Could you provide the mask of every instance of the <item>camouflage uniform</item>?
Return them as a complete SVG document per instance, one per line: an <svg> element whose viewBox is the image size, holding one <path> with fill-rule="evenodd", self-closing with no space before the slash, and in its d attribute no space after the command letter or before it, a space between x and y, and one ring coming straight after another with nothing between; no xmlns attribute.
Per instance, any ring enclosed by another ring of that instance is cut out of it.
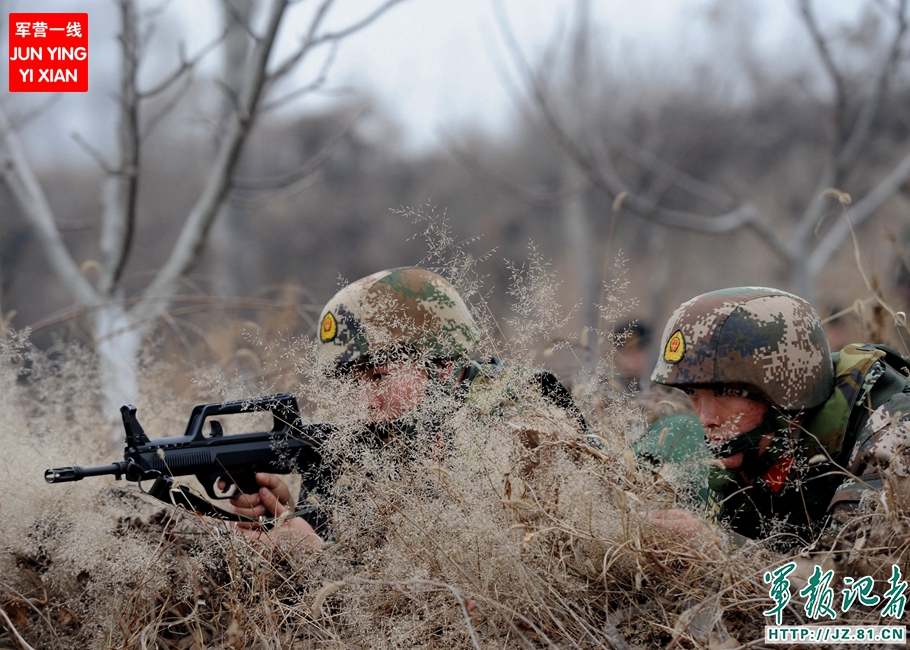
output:
<svg viewBox="0 0 910 650"><path fill-rule="evenodd" d="M505 417L528 405L529 395L546 408L558 407L568 415L568 421L584 428L584 421L566 388L551 373L522 369L509 370L495 357L486 362L469 359L468 353L480 338L479 330L467 306L452 284L436 273L415 267L402 267L378 272L354 282L339 291L327 304L321 313L318 349L319 359L328 373L344 372L359 363L378 365L388 362L410 361L424 364L432 381L462 404L471 404L473 410L494 412ZM418 434L436 431L434 444L446 447L437 416L418 408L393 423L369 426L363 442L382 451L383 441L393 437L404 444L404 454L417 456L421 453L415 446L427 438ZM303 477L301 501L311 492L331 493L334 480L331 469L324 464L316 475ZM302 515L319 534L333 535L327 525L331 504L324 500L321 506L305 509ZM439 361L455 360L450 377L442 384L438 379Z"/></svg>
<svg viewBox="0 0 910 650"><path fill-rule="evenodd" d="M663 336L664 349L651 378L654 382L681 388L731 388L743 395L767 402L771 407L762 424L731 442L746 453L742 468L728 471L714 463L705 472L710 490L706 494L708 515L728 523L734 532L756 540L780 533L775 539L777 548L787 548L808 543L833 519L844 520L865 491L881 488L883 476L910 475L910 383L904 375L910 367L898 353L884 346L850 345L831 356L819 317L805 301L782 291L760 288L736 288L705 294L683 304L671 317ZM672 463L668 446L679 446L692 437L705 438L696 418L683 424L660 421L654 424L639 447L651 445L650 456ZM758 457L758 440L771 430L776 434L770 448ZM714 449L715 455L733 455Z"/></svg>

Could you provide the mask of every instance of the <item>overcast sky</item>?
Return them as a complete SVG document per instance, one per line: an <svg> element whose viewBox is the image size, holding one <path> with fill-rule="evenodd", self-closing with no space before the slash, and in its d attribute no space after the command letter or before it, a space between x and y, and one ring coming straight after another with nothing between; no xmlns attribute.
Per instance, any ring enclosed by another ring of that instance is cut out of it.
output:
<svg viewBox="0 0 910 650"><path fill-rule="evenodd" d="M371 89L400 119L413 146L434 144L440 128L471 124L497 132L514 120L514 111L501 77L510 64L497 18L497 5L508 21L522 49L533 61L559 30L571 22L575 0L408 0L341 47L334 70L333 81ZM705 27L708 11L718 0L650 0L642 3L625 0L591 0L592 30L599 36L595 45L616 67L639 71L691 66L695 60L711 56ZM758 3L757 10L750 11L757 37L766 46L779 41L781 33L791 26L792 10L785 0ZM336 24L345 24L364 14L370 0L338 2L334 16ZM304 5L289 14L287 27L303 17L309 9ZM292 30L286 30L282 46L290 48ZM745 4L740 0L722 0L735 5ZM195 24L212 24L201 19Z"/></svg>
<svg viewBox="0 0 910 650"><path fill-rule="evenodd" d="M472 125L496 133L513 122L515 113L500 76L509 65L497 21L496 2L501 7L523 51L534 60L560 27L571 21L574 0L406 0L366 30L344 42L329 78L333 87L348 85L367 89L385 105L405 130L406 142L415 149L434 145L441 129ZM807 59L805 37L794 19L794 0L591 0L592 26L597 36L595 47L617 72L633 78L677 80L702 64L725 59L741 45L729 39L746 38L780 65L788 59ZM117 75L116 33L118 18L114 0L6 0L7 11L88 11L90 44L90 91L83 97L64 97L54 114L66 131L78 131L91 140L110 132L110 121L99 117L114 114L110 83ZM143 8L163 7L151 51L159 54L142 68L149 84L173 61L176 40L185 41L191 54L219 32L218 0L143 0ZM297 41L315 2L298 2L285 18L278 54L290 51ZM337 0L328 23L339 27L367 14L380 0ZM708 28L708 16L722 7L742 27L723 36ZM4 80L4 93L13 112L40 97L10 97ZM296 81L300 84L313 77L316 62L302 69ZM294 105L292 110L308 110L319 104L311 99ZM838 12L859 4L854 0L837 1ZM831 3L824 2L824 15L831 16ZM212 56L210 73L220 59Z"/></svg>

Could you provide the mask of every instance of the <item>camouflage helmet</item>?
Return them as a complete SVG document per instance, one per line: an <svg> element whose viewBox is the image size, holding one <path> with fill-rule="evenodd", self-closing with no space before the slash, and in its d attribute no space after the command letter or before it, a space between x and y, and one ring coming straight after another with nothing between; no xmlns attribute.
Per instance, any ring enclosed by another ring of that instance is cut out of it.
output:
<svg viewBox="0 0 910 650"><path fill-rule="evenodd" d="M340 367L368 359L380 363L383 356L418 352L430 359L452 358L467 352L479 339L478 328L465 303L452 284L438 274L416 267L403 267L378 272L350 284L338 292L327 304L321 313L319 335L319 357L324 363Z"/></svg>
<svg viewBox="0 0 910 650"><path fill-rule="evenodd" d="M736 384L760 396L779 409L794 410L814 407L826 401L833 392L834 382L833 364L825 332L819 316L805 300L780 290L757 287L739 287L702 294L684 303L671 315L663 335L660 356L652 376L653 382L676 387L694 387L721 384Z"/></svg>

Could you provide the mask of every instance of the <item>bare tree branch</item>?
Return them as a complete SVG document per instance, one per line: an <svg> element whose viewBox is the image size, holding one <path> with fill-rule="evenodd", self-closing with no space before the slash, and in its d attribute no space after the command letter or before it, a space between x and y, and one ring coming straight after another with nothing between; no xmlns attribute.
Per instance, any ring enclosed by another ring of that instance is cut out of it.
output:
<svg viewBox="0 0 910 650"><path fill-rule="evenodd" d="M872 190L868 193L850 209L850 218L854 226L858 227L870 218L881 205L896 193L904 185L910 180L910 153ZM844 218L831 227L809 257L807 266L810 273L814 275L821 271L833 255L842 245L850 233L850 225Z"/></svg>
<svg viewBox="0 0 910 650"><path fill-rule="evenodd" d="M908 25L906 16L907 0L899 0L894 15L896 30L881 66L874 78L871 85L872 89L862 107L853 127L841 151L837 157L836 162L838 169L846 169L854 164L861 150L868 142L869 131L874 120L878 115L896 69L902 49L902 43L907 32Z"/></svg>
<svg viewBox="0 0 910 650"><path fill-rule="evenodd" d="M255 43L240 93L238 110L235 114L222 141L214 163L204 188L188 216L169 258L157 275L142 294L144 298L153 298L172 295L181 276L196 263L207 234L224 198L232 174L254 118L266 78L266 66L283 16L287 6L287 0L274 0L269 10L265 33ZM147 301L134 307L136 320L164 312L167 304L160 301Z"/></svg>
<svg viewBox="0 0 910 650"><path fill-rule="evenodd" d="M140 142L144 142L167 115L169 115L185 96L185 93L189 88L192 83L192 75L185 75L183 78L183 86L177 90L169 100L153 115L147 120L140 135Z"/></svg>
<svg viewBox="0 0 910 650"><path fill-rule="evenodd" d="M68 289L80 305L97 305L101 300L99 294L84 277L63 241L55 222L55 218L46 196L25 155L23 147L16 133L12 130L4 110L0 106L0 177L9 189L22 215L35 229L50 264L60 280Z"/></svg>
<svg viewBox="0 0 910 650"><path fill-rule="evenodd" d="M166 90L174 83L186 74L192 71L205 56L223 42L227 35L229 29L224 29L220 35L204 46L191 59L186 59L181 51L181 61L178 67L158 83L158 84L147 90L137 92L138 97L144 99L152 97Z"/></svg>
<svg viewBox="0 0 910 650"><path fill-rule="evenodd" d="M664 225L711 233L731 232L746 226L754 230L783 261L791 282L811 300L814 279L849 234L848 224L840 221L830 226L821 241L812 241L828 200L823 190L840 186L854 169L871 141L872 130L907 56L906 40L910 27L907 14L909 0L879 3L894 29L880 46L881 54L863 75L867 81L856 90L836 61L831 39L823 35L811 0L798 0L798 10L834 89L830 112L834 134L828 159L820 171L810 201L790 233L780 232L754 205L692 177L651 153L613 133L592 137L594 126L580 127L565 115L577 115L581 103L576 99L566 107L566 91L556 92L549 80L555 71L556 53L551 47L537 66L530 65L520 50L500 2L494 4L501 33L525 98L519 105L533 124L554 141L588 178L592 185L612 198L624 195L622 205L642 217ZM910 157L901 160L851 211L852 222L858 227L910 179ZM648 194L632 192L616 167L617 153L663 180ZM661 194L669 187L676 187L722 212L715 215L669 209L661 203ZM512 88L512 75L504 75L504 86Z"/></svg>
<svg viewBox="0 0 910 650"><path fill-rule="evenodd" d="M75 143L92 158L105 173L112 175L116 174L117 170L106 160L102 154L83 138L81 134L77 132L73 132L72 137Z"/></svg>
<svg viewBox="0 0 910 650"><path fill-rule="evenodd" d="M262 106L262 112L268 112L288 103L305 95L315 92L324 86L330 69L334 62L338 49L338 43L333 43L328 55L327 55L319 72L314 80L308 84L289 93Z"/></svg>
<svg viewBox="0 0 910 650"><path fill-rule="evenodd" d="M616 171L607 155L598 156L593 152L569 137L562 128L540 83L532 79L536 103L551 131L566 152L585 173L594 185L601 188L608 196L615 197L623 192L627 193L622 203L641 217L666 225L717 234L732 232L743 226L751 226L777 253L782 254L785 249L776 232L761 219L757 209L752 204L745 204L719 215L707 215L665 208L629 190Z"/></svg>
<svg viewBox="0 0 910 650"><path fill-rule="evenodd" d="M269 83L272 84L290 72L311 50L325 43L340 41L365 28L375 21L394 6L406 0L388 0L362 19L339 31L316 35L334 0L323 0L310 24L310 28L305 36L299 49L282 62L269 76Z"/></svg>
<svg viewBox="0 0 910 650"><path fill-rule="evenodd" d="M894 10L895 32L880 67L867 86L870 90L851 129L847 133L845 83L842 75L836 70L827 43L821 34L811 9L810 0L800 0L801 12L818 50L835 84L836 90L833 119L837 135L832 159L823 170L809 204L801 217L790 246L795 252L807 246L822 215L826 201L823 194L825 189L832 187L841 187L845 177L855 165L863 148L868 144L871 127L880 110L901 55L903 41L907 33L907 0L900 0ZM846 231L841 234L841 242L846 236Z"/></svg>
<svg viewBox="0 0 910 650"><path fill-rule="evenodd" d="M31 121L42 115L48 109L60 100L63 95L58 93L52 94L41 102L39 105L29 110L22 115L12 115L8 116L9 121L12 129L17 131Z"/></svg>
<svg viewBox="0 0 910 650"><path fill-rule="evenodd" d="M231 183L233 187L245 190L265 190L282 188L297 182L314 173L323 165L342 142L348 138L356 124L369 109L365 108L356 114L346 127L335 136L302 166L291 172L270 178L254 179L234 177Z"/></svg>
<svg viewBox="0 0 910 650"><path fill-rule="evenodd" d="M254 41L258 39L257 35L250 29L248 10L251 8L244 5L242 10L238 9L231 0L221 0L221 4L226 15L230 19L226 27L226 31L230 31L231 29L238 28L242 30ZM294 3L289 1L289 5Z"/></svg>
<svg viewBox="0 0 910 650"><path fill-rule="evenodd" d="M732 232L744 226L749 226L779 254L785 254L785 247L775 231L761 219L757 209L752 204L745 204L723 214L712 216L664 208L630 191L618 174L609 159L609 155L602 151L599 156L568 136L551 106L544 82L526 65L521 65L527 73L535 104L548 127L549 132L564 150L586 174L593 185L601 188L608 196L615 197L626 192L623 204L641 217L666 225L717 234Z"/></svg>
<svg viewBox="0 0 910 650"><path fill-rule="evenodd" d="M366 27L391 7L404 0L389 0L365 18L345 29L316 37L318 31L333 0L324 0L311 22L302 48L282 64L274 74L265 72L281 20L288 5L288 0L273 0L269 10L264 34L256 39L237 102L237 109L222 140L212 168L202 192L189 214L169 258L142 294L144 298L158 298L173 295L181 276L196 263L208 233L224 199L242 148L258 111L264 92L279 77L289 72L315 45L344 38ZM141 301L130 313L135 320L142 320L160 314L167 308L166 301Z"/></svg>
<svg viewBox="0 0 910 650"><path fill-rule="evenodd" d="M109 178L105 188L100 241L102 275L98 285L101 295L107 295L121 277L132 242L135 226L139 163L139 99L136 86L139 62L136 9L133 0L120 0L122 31L119 38L121 47L121 80L119 102L118 135L117 139L119 158L116 174Z"/></svg>
<svg viewBox="0 0 910 650"><path fill-rule="evenodd" d="M839 135L844 127L844 116L846 112L847 96L845 79L836 65L826 39L822 34L812 7L811 0L799 0L799 7L804 23L810 34L814 45L821 59L823 65L834 85L835 91L834 112L832 122ZM842 145L843 141L837 144Z"/></svg>
<svg viewBox="0 0 910 650"><path fill-rule="evenodd" d="M500 27L515 65L523 76L539 118L542 118L545 130L584 173L593 185L613 199L625 192L623 205L641 217L666 225L717 234L732 232L744 226L750 227L779 254L786 256L786 247L776 232L762 219L755 205L745 203L717 215L708 215L669 209L633 192L621 178L610 160L609 143L603 140L592 144L590 136L584 141L571 137L552 105L546 74L532 68L523 55L500 5L497 4ZM674 183L679 182L694 188L683 174L670 174L671 166L665 163L663 169ZM589 147L594 144L602 145L600 149L594 150ZM701 186L696 190L704 195L706 188ZM656 168L657 164L652 157L648 162ZM722 194L715 190L715 196Z"/></svg>
<svg viewBox="0 0 910 650"><path fill-rule="evenodd" d="M311 20L308 32L303 38L301 47L291 55L272 72L268 76L268 82L272 84L295 68L298 63L306 56L314 45L315 35L319 28L334 0L324 0L319 7Z"/></svg>
<svg viewBox="0 0 910 650"><path fill-rule="evenodd" d="M318 184L325 179L321 169L316 169L315 171L281 188L271 190L265 194L259 194L249 197L243 197L235 195L230 196L229 200L232 204L241 206L248 211L256 211L268 205L286 200Z"/></svg>
<svg viewBox="0 0 910 650"><path fill-rule="evenodd" d="M667 183L684 191L697 198L701 199L720 210L730 210L740 201L725 191L702 181L688 174L649 151L642 148L620 134L610 134L610 139L619 152L643 167L666 179Z"/></svg>
<svg viewBox="0 0 910 650"><path fill-rule="evenodd" d="M450 138L447 146L449 153L480 181L490 184L517 201L530 207L541 207L557 205L569 196L582 192L591 185L589 181L552 192L543 192L521 186L509 180L489 167L481 163L475 155L469 153Z"/></svg>

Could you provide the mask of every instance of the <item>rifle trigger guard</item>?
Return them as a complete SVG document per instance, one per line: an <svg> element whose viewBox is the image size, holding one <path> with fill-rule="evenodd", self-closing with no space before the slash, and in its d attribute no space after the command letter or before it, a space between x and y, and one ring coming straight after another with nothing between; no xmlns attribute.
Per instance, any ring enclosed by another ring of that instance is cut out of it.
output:
<svg viewBox="0 0 910 650"><path fill-rule="evenodd" d="M144 478L151 478L150 474L158 474L149 491L142 490L140 482L140 490L152 497L168 505L175 507L182 507L190 512L203 516L213 517L221 520L228 521L260 524L262 530L269 530L275 523L271 520L256 520L225 510L214 505L202 497L192 492L188 486L177 484L172 477L156 472L151 472Z"/></svg>

